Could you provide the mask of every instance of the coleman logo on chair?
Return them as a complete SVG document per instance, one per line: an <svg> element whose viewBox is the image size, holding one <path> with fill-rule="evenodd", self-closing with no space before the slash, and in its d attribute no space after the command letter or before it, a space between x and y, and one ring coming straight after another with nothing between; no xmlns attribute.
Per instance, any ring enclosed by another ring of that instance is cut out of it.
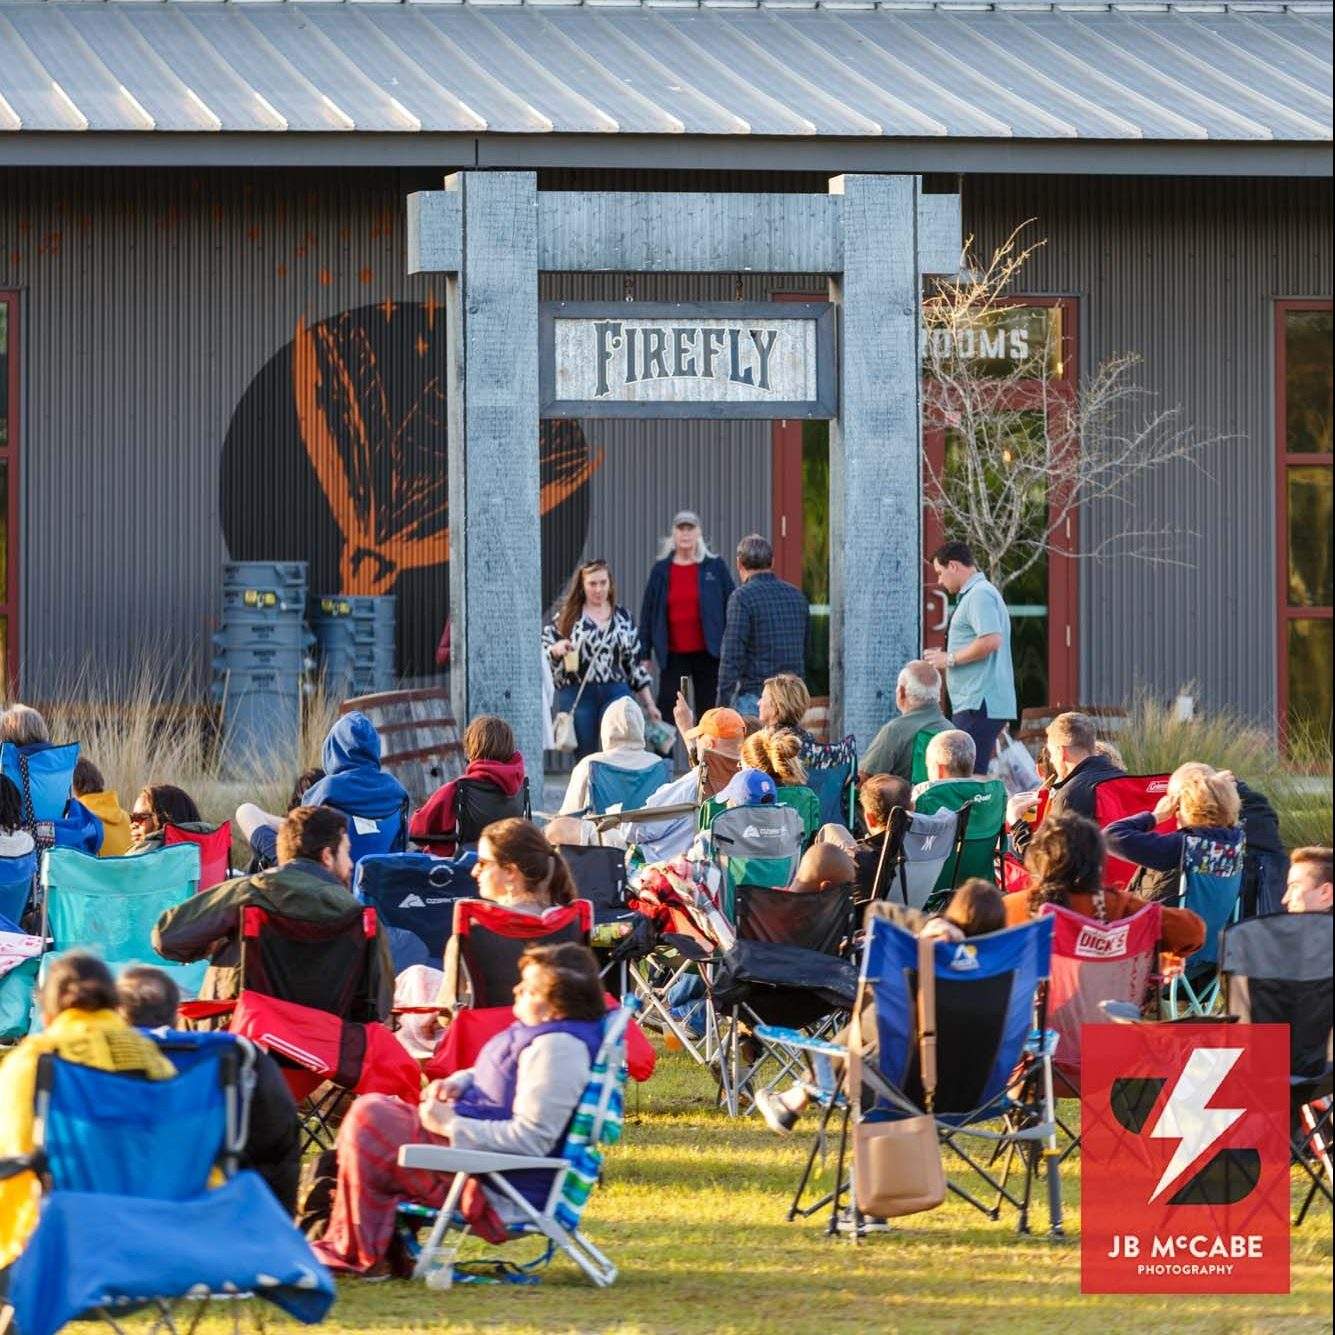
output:
<svg viewBox="0 0 1335 1335"><path fill-rule="evenodd" d="M1288 1037L1284 1025L1087 1025L1081 1089L1082 1292L1289 1292Z"/></svg>
<svg viewBox="0 0 1335 1335"><path fill-rule="evenodd" d="M1126 953L1130 924L1126 923L1113 926L1103 927L1090 924L1082 924L1073 951L1077 957L1099 959L1118 958Z"/></svg>

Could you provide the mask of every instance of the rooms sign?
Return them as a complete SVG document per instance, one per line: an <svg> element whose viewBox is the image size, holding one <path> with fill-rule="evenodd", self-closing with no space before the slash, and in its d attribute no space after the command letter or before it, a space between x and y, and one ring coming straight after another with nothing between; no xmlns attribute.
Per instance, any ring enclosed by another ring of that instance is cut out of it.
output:
<svg viewBox="0 0 1335 1335"><path fill-rule="evenodd" d="M832 418L837 410L834 309L827 303L674 303L615 302L609 303L543 303L540 313L540 414L546 418L651 417L702 418Z"/></svg>

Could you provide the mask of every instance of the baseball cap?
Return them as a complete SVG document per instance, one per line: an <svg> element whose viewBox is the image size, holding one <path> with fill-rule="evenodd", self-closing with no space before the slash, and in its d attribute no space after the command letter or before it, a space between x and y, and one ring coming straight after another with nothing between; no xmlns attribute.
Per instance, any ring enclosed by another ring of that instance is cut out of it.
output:
<svg viewBox="0 0 1335 1335"><path fill-rule="evenodd" d="M731 708L718 707L706 710L695 727L686 731L683 735L686 740L692 740L702 735L717 739L727 739L740 740L745 736L745 724L741 715Z"/></svg>
<svg viewBox="0 0 1335 1335"><path fill-rule="evenodd" d="M678 511L673 520L673 528L684 525L691 525L697 528L702 528L702 524L699 516L694 512L687 510Z"/></svg>
<svg viewBox="0 0 1335 1335"><path fill-rule="evenodd" d="M729 808L743 805L774 804L777 799L776 787L772 778L762 771L751 768L742 768L716 796Z"/></svg>

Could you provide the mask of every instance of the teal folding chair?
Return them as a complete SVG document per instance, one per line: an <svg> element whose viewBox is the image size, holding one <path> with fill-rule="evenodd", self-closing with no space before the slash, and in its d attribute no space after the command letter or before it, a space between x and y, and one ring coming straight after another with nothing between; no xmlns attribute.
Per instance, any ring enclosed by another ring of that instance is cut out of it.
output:
<svg viewBox="0 0 1335 1335"><path fill-rule="evenodd" d="M43 967L59 953L78 948L93 950L116 972L133 964L147 964L161 969L174 979L184 998L196 997L208 966L206 961L183 965L167 961L154 951L151 942L153 928L162 913L190 898L197 890L200 874L200 854L196 844L182 844L135 856L101 858L68 848L50 848L42 858L41 881L44 890L41 935L51 940L51 949L43 958Z"/></svg>
<svg viewBox="0 0 1335 1335"><path fill-rule="evenodd" d="M1197 913L1205 922L1205 939L1200 949L1188 958L1182 970L1170 980L1165 1003L1166 1017L1171 1020L1214 1015L1222 1006L1218 965L1222 932L1239 918L1244 867L1245 837L1239 827L1233 839L1226 840L1188 834L1184 838L1177 905Z"/></svg>

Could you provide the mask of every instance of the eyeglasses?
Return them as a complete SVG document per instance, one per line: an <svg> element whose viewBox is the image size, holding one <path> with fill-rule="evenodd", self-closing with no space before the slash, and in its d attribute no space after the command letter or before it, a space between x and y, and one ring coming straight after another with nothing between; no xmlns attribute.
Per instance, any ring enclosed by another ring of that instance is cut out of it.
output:
<svg viewBox="0 0 1335 1335"><path fill-rule="evenodd" d="M129 820L131 824L138 825L153 819L153 813L150 811L143 812L139 811L132 811L129 815Z"/></svg>

